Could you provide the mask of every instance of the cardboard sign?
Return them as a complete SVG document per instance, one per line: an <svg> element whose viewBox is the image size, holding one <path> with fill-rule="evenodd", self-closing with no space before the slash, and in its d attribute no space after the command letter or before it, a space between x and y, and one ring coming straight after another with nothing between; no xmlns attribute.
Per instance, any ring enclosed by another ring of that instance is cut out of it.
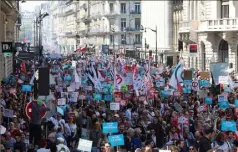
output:
<svg viewBox="0 0 238 152"><path fill-rule="evenodd" d="M193 76L192 70L184 70L184 80L192 80L192 76Z"/></svg>
<svg viewBox="0 0 238 152"><path fill-rule="evenodd" d="M218 83L221 84L229 84L229 77L227 76L219 76L218 79Z"/></svg>
<svg viewBox="0 0 238 152"><path fill-rule="evenodd" d="M197 110L198 113L202 112L206 112L207 110L207 106L203 105L202 105L198 107Z"/></svg>
<svg viewBox="0 0 238 152"><path fill-rule="evenodd" d="M61 108L57 106L57 112L63 116L64 116L64 110Z"/></svg>
<svg viewBox="0 0 238 152"><path fill-rule="evenodd" d="M110 122L106 123L103 123L102 125L103 129L103 133L105 134L112 133L117 133L118 131L118 122Z"/></svg>
<svg viewBox="0 0 238 152"><path fill-rule="evenodd" d="M61 98L68 98L68 92L61 92Z"/></svg>
<svg viewBox="0 0 238 152"><path fill-rule="evenodd" d="M188 125L189 123L189 119L188 118L184 116L180 116L178 119L178 123L181 124Z"/></svg>
<svg viewBox="0 0 238 152"><path fill-rule="evenodd" d="M237 130L236 127L236 123L233 121L228 121L222 120L221 123L221 130L224 131L230 131L235 132Z"/></svg>
<svg viewBox="0 0 238 152"><path fill-rule="evenodd" d="M201 89L204 88L209 88L211 85L209 80L199 80L199 86Z"/></svg>
<svg viewBox="0 0 238 152"><path fill-rule="evenodd" d="M224 102L226 99L224 95L218 95L218 102Z"/></svg>
<svg viewBox="0 0 238 152"><path fill-rule="evenodd" d="M88 140L84 139L81 139L80 137L77 149L78 150L85 152L91 152L92 148L93 141Z"/></svg>
<svg viewBox="0 0 238 152"><path fill-rule="evenodd" d="M174 102L174 106L175 110L179 112L180 113L181 113L183 109L180 104L176 102L175 104Z"/></svg>
<svg viewBox="0 0 238 152"><path fill-rule="evenodd" d="M97 101L102 100L102 94L94 93L93 95L93 99Z"/></svg>
<svg viewBox="0 0 238 152"><path fill-rule="evenodd" d="M8 118L12 118L14 114L13 115L13 110L9 109L4 109L4 111L3 116Z"/></svg>
<svg viewBox="0 0 238 152"><path fill-rule="evenodd" d="M212 98L208 97L205 98L205 103L210 105L214 102L212 102Z"/></svg>
<svg viewBox="0 0 238 152"><path fill-rule="evenodd" d="M200 79L203 79L210 80L210 72L199 72Z"/></svg>
<svg viewBox="0 0 238 152"><path fill-rule="evenodd" d="M120 104L118 103L110 103L110 110L120 110Z"/></svg>
<svg viewBox="0 0 238 152"><path fill-rule="evenodd" d="M119 146L123 146L125 144L124 139L124 135L122 134L118 134L120 135L114 135L108 136L109 143L110 143L112 147Z"/></svg>
<svg viewBox="0 0 238 152"><path fill-rule="evenodd" d="M24 92L31 92L32 88L30 85L22 85L21 91Z"/></svg>
<svg viewBox="0 0 238 152"><path fill-rule="evenodd" d="M83 139L87 139L88 141L90 133L89 130L88 130L84 128L82 128L81 131L81 138Z"/></svg>
<svg viewBox="0 0 238 152"><path fill-rule="evenodd" d="M230 107L230 103L229 105L228 101L222 101L224 102L219 102L218 104L220 109L225 110Z"/></svg>
<svg viewBox="0 0 238 152"><path fill-rule="evenodd" d="M66 103L66 99L65 98L62 98L58 99L57 105L60 106L64 106Z"/></svg>

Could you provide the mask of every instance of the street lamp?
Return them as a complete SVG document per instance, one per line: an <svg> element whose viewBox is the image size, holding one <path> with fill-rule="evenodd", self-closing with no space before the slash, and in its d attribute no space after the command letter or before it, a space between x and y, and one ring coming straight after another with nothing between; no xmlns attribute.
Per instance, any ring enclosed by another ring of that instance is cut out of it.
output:
<svg viewBox="0 0 238 152"><path fill-rule="evenodd" d="M146 27L144 28L141 24L141 30L146 32L146 29L148 29L155 33L156 49L155 52L156 50L156 66L158 62L158 56L157 43L157 24L155 28L155 29L150 28Z"/></svg>
<svg viewBox="0 0 238 152"><path fill-rule="evenodd" d="M39 26L39 55L42 56L43 55L42 52L43 51L42 44L42 34L41 25L42 27L41 23L44 18L50 15L46 12L45 11L42 15L40 11L40 15L36 18L36 22Z"/></svg>

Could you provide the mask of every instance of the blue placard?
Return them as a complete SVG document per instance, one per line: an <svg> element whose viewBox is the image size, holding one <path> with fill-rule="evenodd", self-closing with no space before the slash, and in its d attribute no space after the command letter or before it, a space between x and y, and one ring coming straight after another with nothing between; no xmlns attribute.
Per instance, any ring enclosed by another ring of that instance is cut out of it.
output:
<svg viewBox="0 0 238 152"><path fill-rule="evenodd" d="M94 100L102 100L102 94L100 94L94 93L93 96Z"/></svg>
<svg viewBox="0 0 238 152"><path fill-rule="evenodd" d="M103 129L103 133L105 134L110 133L117 133L118 131L118 123L116 122L109 122L107 123L103 123L102 125Z"/></svg>
<svg viewBox="0 0 238 152"><path fill-rule="evenodd" d="M32 88L31 87L30 85L22 85L21 91L24 92L30 92Z"/></svg>
<svg viewBox="0 0 238 152"><path fill-rule="evenodd" d="M160 94L161 94L161 97L168 97L168 93L167 90L162 90Z"/></svg>
<svg viewBox="0 0 238 152"><path fill-rule="evenodd" d="M71 81L72 79L73 78L69 75L65 76L64 80L67 81Z"/></svg>
<svg viewBox="0 0 238 152"><path fill-rule="evenodd" d="M235 104L236 107L238 107L238 100L236 99L234 104Z"/></svg>
<svg viewBox="0 0 238 152"><path fill-rule="evenodd" d="M63 116L64 116L64 110L62 108L58 107L57 108L57 112Z"/></svg>
<svg viewBox="0 0 238 152"><path fill-rule="evenodd" d="M233 121L228 121L222 120L221 125L221 131L230 131L235 132L236 130L236 123Z"/></svg>
<svg viewBox="0 0 238 152"><path fill-rule="evenodd" d="M109 143L110 143L112 147L119 146L123 146L125 144L124 139L124 135L122 134L118 134L120 135L116 135L108 136Z"/></svg>
<svg viewBox="0 0 238 152"><path fill-rule="evenodd" d="M191 93L192 90L190 86L186 86L188 87L183 88L183 93Z"/></svg>
<svg viewBox="0 0 238 152"><path fill-rule="evenodd" d="M208 80L199 80L199 84L200 88L206 88L210 87L210 81Z"/></svg>
<svg viewBox="0 0 238 152"><path fill-rule="evenodd" d="M218 104L220 109L224 110L230 107L230 106L228 102L229 101L225 101L223 102L219 102Z"/></svg>
<svg viewBox="0 0 238 152"><path fill-rule="evenodd" d="M211 105L212 103L212 98L208 97L205 98L205 103Z"/></svg>
<svg viewBox="0 0 238 152"><path fill-rule="evenodd" d="M223 102L227 99L224 98L226 97L222 95L218 95L218 102Z"/></svg>
<svg viewBox="0 0 238 152"><path fill-rule="evenodd" d="M109 95L104 95L104 101L112 101L113 100L113 96L108 94Z"/></svg>
<svg viewBox="0 0 238 152"><path fill-rule="evenodd" d="M192 85L192 80L185 80L183 81L184 85Z"/></svg>

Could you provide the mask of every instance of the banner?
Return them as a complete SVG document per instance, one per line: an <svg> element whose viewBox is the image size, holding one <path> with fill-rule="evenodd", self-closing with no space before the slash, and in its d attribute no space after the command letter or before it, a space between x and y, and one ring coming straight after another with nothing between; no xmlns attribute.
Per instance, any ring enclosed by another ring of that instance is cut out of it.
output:
<svg viewBox="0 0 238 152"><path fill-rule="evenodd" d="M118 134L120 135L114 135L108 136L109 143L110 143L112 147L119 146L123 146L125 144L124 139L124 135L122 134Z"/></svg>
<svg viewBox="0 0 238 152"><path fill-rule="evenodd" d="M117 133L118 131L118 122L111 122L105 123L105 121L102 125L103 129L103 133L105 134L112 133Z"/></svg>

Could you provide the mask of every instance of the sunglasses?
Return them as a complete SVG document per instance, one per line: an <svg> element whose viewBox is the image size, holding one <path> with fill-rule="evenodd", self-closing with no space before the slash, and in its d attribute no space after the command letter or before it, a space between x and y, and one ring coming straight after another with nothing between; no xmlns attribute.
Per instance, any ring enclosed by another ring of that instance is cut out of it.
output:
<svg viewBox="0 0 238 152"><path fill-rule="evenodd" d="M194 148L192 147L190 148L188 149L190 150L194 150Z"/></svg>

